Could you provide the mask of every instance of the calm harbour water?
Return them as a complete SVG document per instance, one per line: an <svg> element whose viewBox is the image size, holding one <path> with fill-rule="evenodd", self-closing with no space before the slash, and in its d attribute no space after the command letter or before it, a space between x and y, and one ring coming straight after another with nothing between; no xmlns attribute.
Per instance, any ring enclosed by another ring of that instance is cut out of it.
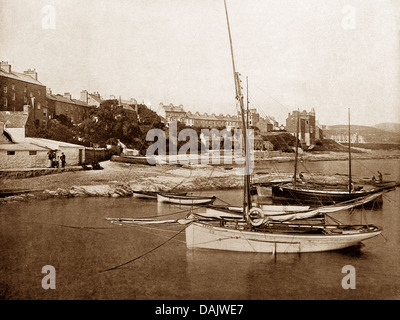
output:
<svg viewBox="0 0 400 320"><path fill-rule="evenodd" d="M383 226L383 235L366 241L359 247L333 252L277 255L213 251L209 250L187 250L182 226L119 226L106 221L105 217L151 217L156 216L168 219L183 217L187 208L132 198L87 198L57 199L0 205L0 297L7 299L181 299L229 299L253 300L276 299L400 299L400 209L400 189L386 194L382 208L374 210L356 210L351 215L339 213L334 216L343 222L358 223L362 221ZM359 177L371 177L379 169L387 180L400 180L400 160L376 160L372 161L354 161L353 174ZM347 164L341 160L308 163L309 171L346 174ZM44 265L53 265L56 271L56 290L43 290L41 283L44 276L41 272ZM356 271L356 289L344 290L341 285L344 275L341 268L346 265L353 265ZM215 192L202 192L202 194L212 194L232 204L239 204L241 200L240 190L228 190ZM270 166L271 171L291 171L291 164L284 163ZM140 257L136 260L113 270L103 271Z"/></svg>

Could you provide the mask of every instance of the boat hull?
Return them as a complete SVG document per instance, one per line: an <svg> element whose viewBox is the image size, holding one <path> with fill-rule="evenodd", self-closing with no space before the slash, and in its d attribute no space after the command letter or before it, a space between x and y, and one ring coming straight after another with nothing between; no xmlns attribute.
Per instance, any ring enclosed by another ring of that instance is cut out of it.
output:
<svg viewBox="0 0 400 320"><path fill-rule="evenodd" d="M329 251L341 249L356 245L365 240L376 236L381 233L381 228L375 227L370 231L352 234L331 234L327 235L321 234L306 234L296 233L288 234L238 230L233 228L221 227L215 226L207 223L197 222L192 222L186 229L186 243L188 249L200 248L218 250L247 252L268 253L294 253L317 252Z"/></svg>
<svg viewBox="0 0 400 320"><path fill-rule="evenodd" d="M330 204L334 204L354 200L358 198L373 195L381 190L359 191L350 193L345 191L327 191L308 189L304 189L291 187L281 186L272 186L272 199L274 200L285 201L291 203L307 203ZM382 197L381 197L374 200L374 201L378 202L382 201Z"/></svg>
<svg viewBox="0 0 400 320"><path fill-rule="evenodd" d="M216 199L216 197L211 197L189 196L179 196L162 194L158 194L157 197L158 202L164 202L182 205L202 205L209 204L213 203Z"/></svg>

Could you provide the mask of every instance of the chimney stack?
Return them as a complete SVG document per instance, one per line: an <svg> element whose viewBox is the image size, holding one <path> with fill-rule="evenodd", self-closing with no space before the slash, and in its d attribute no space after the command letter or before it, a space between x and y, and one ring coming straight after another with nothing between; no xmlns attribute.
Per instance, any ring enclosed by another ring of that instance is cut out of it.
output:
<svg viewBox="0 0 400 320"><path fill-rule="evenodd" d="M81 90L80 96L80 100L86 103L88 103L88 92L87 90L83 90L82 92Z"/></svg>
<svg viewBox="0 0 400 320"><path fill-rule="evenodd" d="M38 73L37 75L36 69L29 69L23 72L25 73L23 74L31 76L34 80L38 80Z"/></svg>
<svg viewBox="0 0 400 320"><path fill-rule="evenodd" d="M68 92L66 93L64 93L63 97L70 100L72 99L72 95Z"/></svg>
<svg viewBox="0 0 400 320"><path fill-rule="evenodd" d="M52 95L52 91L51 88L47 88L46 91L47 91L47 95Z"/></svg>
<svg viewBox="0 0 400 320"><path fill-rule="evenodd" d="M0 65L1 69L1 71L8 73L11 73L11 65L8 64L8 61L1 61Z"/></svg>

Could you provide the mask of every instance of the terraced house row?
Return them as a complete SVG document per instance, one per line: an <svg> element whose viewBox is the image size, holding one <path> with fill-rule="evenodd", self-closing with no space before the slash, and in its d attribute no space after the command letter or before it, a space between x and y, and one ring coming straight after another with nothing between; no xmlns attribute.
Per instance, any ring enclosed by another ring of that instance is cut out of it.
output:
<svg viewBox="0 0 400 320"><path fill-rule="evenodd" d="M46 88L46 86L39 81L36 69L29 69L21 73L13 70L11 65L6 61L1 61L0 66L0 111L23 112L28 115L26 130L27 136L31 136L34 132L36 128L47 125L48 121L60 115L64 115L77 124L81 122L88 117L91 109L99 107L103 100L98 92L90 93L86 90L81 91L79 99L74 99L70 93L58 94L54 94L50 88ZM137 103L135 99L125 100L119 99L119 102L126 110L137 113Z"/></svg>

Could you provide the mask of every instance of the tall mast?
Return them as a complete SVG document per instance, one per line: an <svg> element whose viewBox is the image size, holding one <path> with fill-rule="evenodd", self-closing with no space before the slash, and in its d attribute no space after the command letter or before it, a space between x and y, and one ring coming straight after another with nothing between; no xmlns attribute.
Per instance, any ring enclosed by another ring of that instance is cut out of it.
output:
<svg viewBox="0 0 400 320"><path fill-rule="evenodd" d="M239 101L240 106L240 110L242 121L242 126L243 144L245 152L245 161L244 184L243 209L243 213L245 218L249 209L251 208L250 193L250 178L247 165L249 165L248 156L247 132L246 131L247 127L245 118L245 114L243 98L241 91L240 81L238 72L236 72L233 50L232 40L229 21L226 0L224 0L225 11L226 15L227 24L231 53L232 65L235 84L236 99Z"/></svg>
<svg viewBox="0 0 400 320"><path fill-rule="evenodd" d="M352 184L352 180L351 163L351 140L350 123L350 108L348 108L348 133L349 145L348 149L349 155L349 170L348 174L349 178L349 183L348 188L350 194L352 188L351 186Z"/></svg>
<svg viewBox="0 0 400 320"><path fill-rule="evenodd" d="M246 88L247 92L246 95L247 99L246 104L246 112L247 110L246 117L246 126L248 129L249 125L249 101L248 84L248 76L246 76Z"/></svg>
<svg viewBox="0 0 400 320"><path fill-rule="evenodd" d="M299 114L299 110L298 108L297 114L296 121L297 119L296 130L296 140L295 157L294 171L293 182L293 186L296 187L297 173L298 154L299 140L299 123L300 119Z"/></svg>

